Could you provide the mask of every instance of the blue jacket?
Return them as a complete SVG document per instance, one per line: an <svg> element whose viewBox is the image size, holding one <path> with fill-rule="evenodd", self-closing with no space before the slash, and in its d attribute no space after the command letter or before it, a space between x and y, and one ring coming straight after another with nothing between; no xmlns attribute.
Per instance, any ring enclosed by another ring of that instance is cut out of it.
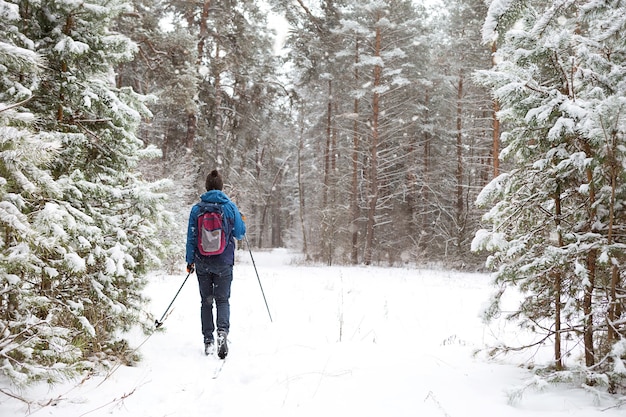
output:
<svg viewBox="0 0 626 417"><path fill-rule="evenodd" d="M193 264L200 262L213 262L232 265L234 264L234 257L235 243L232 237L238 240L242 239L246 232L246 226L237 207L222 191L216 190L212 190L204 193L201 197L201 201L213 203L221 203L223 207L225 221L231 222L232 228L232 236L229 240L227 247L222 254L210 257L199 254L197 249L198 217L200 214L200 203L195 204L192 208L189 217L186 248L186 264Z"/></svg>

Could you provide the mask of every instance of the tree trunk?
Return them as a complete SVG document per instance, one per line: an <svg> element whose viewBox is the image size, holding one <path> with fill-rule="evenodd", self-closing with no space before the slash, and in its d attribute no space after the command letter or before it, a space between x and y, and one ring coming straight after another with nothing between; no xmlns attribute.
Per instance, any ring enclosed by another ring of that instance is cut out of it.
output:
<svg viewBox="0 0 626 417"><path fill-rule="evenodd" d="M209 14L209 8L211 4L211 0L206 0L203 4L199 25L200 25L199 32L199 37L197 45L197 60L196 64L198 68L202 63L204 53L204 49L208 32L207 21ZM197 116L195 110L189 110L187 117L187 130L185 140L185 146L189 149L193 148L193 144L197 128Z"/></svg>
<svg viewBox="0 0 626 417"><path fill-rule="evenodd" d="M457 229L461 231L462 224L462 220L464 209L463 182L464 171L463 168L463 154L462 113L463 109L462 100L463 99L464 77L462 69L459 74L457 89L456 122L456 156L457 160L456 181L456 215ZM459 245L460 241L456 243Z"/></svg>
<svg viewBox="0 0 626 417"><path fill-rule="evenodd" d="M499 147L500 127L499 120L497 116L497 113L500 109L499 103L497 99L493 99L493 147L492 151L493 159L493 174L495 179L499 174ZM492 44L492 65L496 66L495 65L495 54L497 50L497 45L495 41Z"/></svg>
<svg viewBox="0 0 626 417"><path fill-rule="evenodd" d="M271 200L271 214L272 218L271 239L271 248L278 248L283 247L282 234L282 216L281 209L282 203L281 198L276 198ZM281 177L277 183L276 187L276 195L281 196L282 194L281 188L282 180L282 174Z"/></svg>
<svg viewBox="0 0 626 417"><path fill-rule="evenodd" d="M322 229L321 233L322 239L322 253L325 258L328 265L332 265L332 242L333 236L330 235L332 231L332 198L329 197L331 192L331 172L332 136L332 113L333 109L332 102L332 80L328 80L327 114L326 115L326 137L324 149L324 173L322 203L322 218L321 225Z"/></svg>
<svg viewBox="0 0 626 417"><path fill-rule="evenodd" d="M589 282L584 289L583 305L584 321L584 337L585 363L588 368L595 365L594 331L593 326L593 290L595 285L596 267L596 251L592 250L587 255L587 267L589 276L588 278Z"/></svg>
<svg viewBox="0 0 626 417"><path fill-rule="evenodd" d="M617 324L620 314L620 301L617 296L617 289L619 285L620 273L618 266L614 262L611 269L611 278L609 292L608 319L608 342L610 346L619 339L619 329ZM610 158L611 192L611 198L609 208L609 220L607 242L609 248L613 243L613 236L615 224L615 210L616 200L617 178L618 174L617 165L612 149L616 149L614 144L611 149Z"/></svg>
<svg viewBox="0 0 626 417"><path fill-rule="evenodd" d="M382 70L380 65L374 66L374 91L372 105L372 115L370 165L369 176L370 186L368 212L366 245L364 257L364 263L367 265L371 264L373 253L375 220L376 210L379 194L377 176L378 176L377 167L377 160L379 133L380 99L378 88L381 84ZM376 26L376 30L375 51L374 55L380 58L381 50L381 31L380 26ZM377 17L380 21L380 13Z"/></svg>
<svg viewBox="0 0 626 417"><path fill-rule="evenodd" d="M327 106L326 137L326 141L324 151L324 179L323 202L323 206L324 210L327 208L330 176L330 166L331 142L332 130L331 126L332 120L332 82L330 79L328 82L328 99Z"/></svg>
<svg viewBox="0 0 626 417"><path fill-rule="evenodd" d="M595 365L594 329L593 300L593 294L595 286L596 274L597 250L591 250L587 255L588 284L584 288L583 304L584 322L584 335L585 363L588 368ZM595 201L595 189L593 181L593 174L591 168L587 167L586 172L587 182L589 186L589 199L588 203L589 217L591 220L589 227L589 231L591 231L593 223L597 217ZM591 157L592 152L589 144L585 141L584 146L587 157Z"/></svg>
<svg viewBox="0 0 626 417"><path fill-rule="evenodd" d="M224 122L221 107L222 100L221 87L221 71L219 65L215 65L216 71L214 75L215 81L215 131L216 131L214 156L215 166L220 167L222 163L222 159L220 156L224 133L223 128ZM216 49L215 56L215 60L219 60L221 50L218 43Z"/></svg>
<svg viewBox="0 0 626 417"><path fill-rule="evenodd" d="M299 140L298 153L297 163L298 171L298 183L299 205L299 213L303 243L303 252L307 261L310 258L308 252L307 237L307 233L305 221L305 212L304 185L302 179L302 151L304 144L304 136L303 132L304 128L304 124L301 120L300 142Z"/></svg>
<svg viewBox="0 0 626 417"><path fill-rule="evenodd" d="M555 332L554 330L555 342L554 346L555 352L555 368L558 370L562 370L563 366L562 364L561 331L561 309L562 311L561 297L560 297L562 289L562 275L561 271L557 271L554 276L555 306Z"/></svg>
<svg viewBox="0 0 626 417"><path fill-rule="evenodd" d="M358 127L359 103L359 99L355 97L354 102L353 144L352 161L352 174L350 210L351 210L351 228L352 236L351 259L352 264L356 265L358 262L358 234L359 230L358 225L359 210L358 203L358 170L359 148L359 131ZM355 68L354 72L355 80L355 85L359 85L359 73L358 69L359 57L359 42L357 36L355 51Z"/></svg>
<svg viewBox="0 0 626 417"><path fill-rule="evenodd" d="M561 299L562 285L562 271L557 270L554 275L554 292L555 314L554 320L555 320L554 330L555 342L554 346L555 360L555 368L560 371L563 367L562 360L561 335L561 323L562 303ZM558 243L559 247L563 247L562 233L560 227L562 211L561 208L560 184L557 188L554 199L555 203L555 220L556 230L558 234Z"/></svg>
<svg viewBox="0 0 626 417"><path fill-rule="evenodd" d="M187 131L185 140L185 144L186 148L191 149L193 148L193 144L195 136L197 125L197 120L195 112L190 111L187 116Z"/></svg>
<svg viewBox="0 0 626 417"><path fill-rule="evenodd" d="M200 20L200 25L199 38L197 46L197 54L198 52L197 61L198 66L201 64L204 53L204 48L206 40L208 33L207 21L209 14L209 9L211 4L211 0L205 0L203 4Z"/></svg>
<svg viewBox="0 0 626 417"><path fill-rule="evenodd" d="M430 132L426 129L424 130L423 153L422 184L421 201L422 202L421 209L422 212L421 217L421 229L420 233L428 231L431 227L429 204L430 198L431 200L430 184L431 149L432 139ZM426 108L428 108L430 104L430 92L427 92L424 101ZM423 125L427 125L431 122L429 113L428 112Z"/></svg>
<svg viewBox="0 0 626 417"><path fill-rule="evenodd" d="M265 147L260 147L262 148L257 147L256 151L255 160L255 164L256 174L255 178L257 184L261 192L261 175L265 152ZM262 247L264 228L265 213L265 209L263 207L263 212L259 226L259 231L257 235L257 240L256 245L259 249ZM262 206L265 207L265 204Z"/></svg>

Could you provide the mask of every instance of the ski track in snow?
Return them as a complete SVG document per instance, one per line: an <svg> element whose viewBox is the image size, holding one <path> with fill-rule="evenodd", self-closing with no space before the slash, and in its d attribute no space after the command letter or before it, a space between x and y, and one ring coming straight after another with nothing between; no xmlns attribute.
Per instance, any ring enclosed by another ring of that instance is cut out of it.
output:
<svg viewBox="0 0 626 417"><path fill-rule="evenodd" d="M217 379L212 378L221 361L214 355L204 356L199 315L200 300L195 275L186 282L161 330L147 339L139 351L143 360L135 367L118 367L110 376L103 372L83 382L73 381L49 387L45 383L19 393L0 378L0 386L34 402L30 406L0 393L0 416L112 416L127 417L316 416L320 415L471 417L497 416L568 417L623 417L625 408L613 408L616 398L597 398L577 387L562 385L527 391L517 402L510 402L508 393L532 377L531 373L515 364L531 358L511 357L492 362L472 353L497 337L511 341L522 337L511 324L498 323L484 326L478 316L492 289L488 275L442 271L371 267L320 267L299 265L291 261L296 256L284 250L254 253L256 264L274 320L271 324L248 252L238 251L232 287L230 353ZM145 293L153 300L149 307L154 317L160 317L185 277L154 274ZM532 361L549 360L549 352L534 352ZM139 332L129 338L138 345L147 337Z"/></svg>

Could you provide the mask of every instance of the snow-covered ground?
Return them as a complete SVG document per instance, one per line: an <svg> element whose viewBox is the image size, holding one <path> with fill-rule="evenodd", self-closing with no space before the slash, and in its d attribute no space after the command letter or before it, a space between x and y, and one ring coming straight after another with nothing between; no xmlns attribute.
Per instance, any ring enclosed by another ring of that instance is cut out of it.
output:
<svg viewBox="0 0 626 417"><path fill-rule="evenodd" d="M622 417L626 409L616 407L616 398L593 395L577 386L548 386L540 390L520 390L533 376L527 369L515 365L521 358L505 358L489 361L472 353L497 339L513 340L519 336L513 325L501 323L484 326L478 314L492 290L488 275L427 270L369 267L310 267L293 261L296 256L283 250L253 253L274 322L270 321L248 251L239 251L232 291L230 353L217 379L212 379L220 359L204 356L199 321L199 297L195 275L186 283L161 331L148 338L140 333L132 336L144 359L135 367L116 367L114 372L50 387L43 385L18 393L0 378L3 388L34 402L29 405L0 393L0 416L54 416L203 417L386 416L457 417L514 416ZM184 280L184 275L174 276L154 274L146 291L151 300L151 312L159 318ZM542 352L534 352L531 360L540 361Z"/></svg>

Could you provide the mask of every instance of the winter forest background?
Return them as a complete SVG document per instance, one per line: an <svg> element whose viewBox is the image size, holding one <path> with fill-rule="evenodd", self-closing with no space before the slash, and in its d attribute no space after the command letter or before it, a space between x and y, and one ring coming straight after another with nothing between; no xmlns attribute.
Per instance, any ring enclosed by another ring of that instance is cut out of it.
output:
<svg viewBox="0 0 626 417"><path fill-rule="evenodd" d="M248 238L253 248L295 247L314 263L398 266L435 264L449 269L493 269L497 289L484 319L504 313L541 335L554 349L553 377L568 366L562 340L582 351L583 361L574 365L590 384L603 384L613 393L626 386L625 196L626 2L613 0L444 0L433 2L401 0L206 0L193 2L178 0L0 0L0 368L17 385L83 371L114 358L135 359L121 332L140 322L150 332L154 319L141 310L146 273L154 268L182 269L187 213L202 191L206 173L215 166L225 174L226 191L247 217ZM523 295L517 311L501 312L499 298L513 287ZM276 17L289 29L284 39L276 37Z"/></svg>

